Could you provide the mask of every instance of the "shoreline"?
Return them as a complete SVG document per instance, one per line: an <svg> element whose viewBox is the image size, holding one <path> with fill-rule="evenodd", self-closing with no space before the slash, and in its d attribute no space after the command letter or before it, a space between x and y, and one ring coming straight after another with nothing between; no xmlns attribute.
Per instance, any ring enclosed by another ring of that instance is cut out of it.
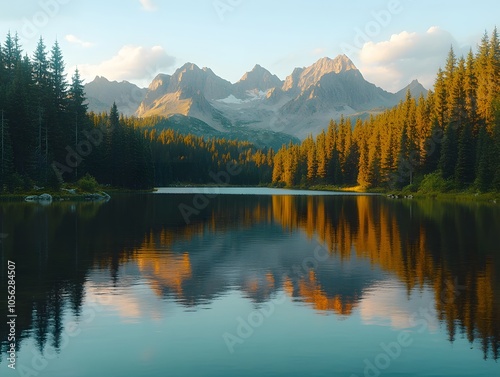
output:
<svg viewBox="0 0 500 377"><path fill-rule="evenodd" d="M113 194L126 194L130 193L137 194L154 192L156 189L144 190L118 189L114 188L105 188L105 190L100 189L93 192L81 192L71 193L67 191L41 190L33 190L21 192L0 194L0 202L24 202L28 203L34 201L27 201L26 198L32 196L37 197L44 194L49 194L54 202L102 202L106 196L111 198ZM98 196L102 197L99 200Z"/></svg>
<svg viewBox="0 0 500 377"><path fill-rule="evenodd" d="M308 187L297 186L287 187L272 185L227 185L205 184L176 184L162 187L184 188L205 187L266 188L296 190L323 191L329 191L364 194L378 194L382 196L390 197L394 200L403 199L411 199L415 200L424 199L433 199L446 201L467 202L478 202L485 203L500 204L500 192L474 193L465 191L451 192L434 192L428 193L399 191L379 189L365 189L360 186L350 187L342 187L327 185L316 185ZM156 187L151 189L145 190L106 188L106 192L99 190L93 193L70 193L62 191L57 192L50 190L29 191L16 193L0 194L0 202L25 202L25 198L31 196L38 196L42 194L48 194L52 196L53 201L60 202L65 202L72 201L76 202L93 201L101 201L99 200L89 200L94 196L99 195L103 193L111 197L114 194L142 194L155 192L160 187Z"/></svg>

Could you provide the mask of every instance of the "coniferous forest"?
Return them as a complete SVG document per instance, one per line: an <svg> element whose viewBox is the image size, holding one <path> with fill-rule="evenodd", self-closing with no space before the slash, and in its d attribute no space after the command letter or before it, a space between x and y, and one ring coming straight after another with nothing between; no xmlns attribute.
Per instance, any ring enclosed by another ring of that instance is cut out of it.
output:
<svg viewBox="0 0 500 377"><path fill-rule="evenodd" d="M83 82L77 69L68 80L62 52L57 42L49 49L41 37L34 53L30 56L22 50L17 36L9 33L0 47L0 191L5 192L29 191L34 185L59 189L63 183L72 183L87 175L93 176L100 184L123 188L144 189L181 183L221 183L213 179L230 164L238 167L237 174L232 175L229 184L240 185L270 184L287 187L322 185L344 187L361 186L367 189L438 191L463 190L471 189L483 192L500 190L500 41L496 28L491 35L485 33L476 53L471 50L467 56L459 56L451 49L443 66L437 73L434 87L426 96L414 97L408 92L405 100L396 107L366 120L344 118L330 122L327 129L315 137L309 136L300 144L285 145L278 151L257 149L248 142L184 135L174 131L155 127L162 119L122 117L114 104L107 113L97 114L87 110Z"/></svg>

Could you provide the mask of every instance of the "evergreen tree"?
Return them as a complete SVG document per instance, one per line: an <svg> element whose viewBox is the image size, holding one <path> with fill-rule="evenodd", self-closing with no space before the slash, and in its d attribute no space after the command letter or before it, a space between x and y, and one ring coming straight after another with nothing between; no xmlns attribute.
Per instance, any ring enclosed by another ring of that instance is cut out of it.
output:
<svg viewBox="0 0 500 377"><path fill-rule="evenodd" d="M445 80L445 75L443 71L439 68L434 88L435 89L434 100L435 116L440 127L443 131L448 121L448 95L447 86Z"/></svg>
<svg viewBox="0 0 500 377"><path fill-rule="evenodd" d="M470 123L466 123L463 128L461 132L459 141L458 150L457 162L455 170L455 177L458 184L462 186L470 184L474 182L474 172L475 168L473 139L472 130Z"/></svg>
<svg viewBox="0 0 500 377"><path fill-rule="evenodd" d="M36 135L37 139L35 153L36 176L37 180L42 180L48 167L48 150L46 150L47 144L45 138L47 135L48 124L47 115L52 107L52 90L50 80L49 65L46 48L43 40L40 36L32 61L35 102L37 105L35 109L36 115L37 130Z"/></svg>
<svg viewBox="0 0 500 377"><path fill-rule="evenodd" d="M494 113L494 124L492 136L492 148L490 149L492 154L489 160L489 164L490 164L492 168L493 178L493 187L496 191L500 191L500 98L497 98L494 102L492 106Z"/></svg>
<svg viewBox="0 0 500 377"><path fill-rule="evenodd" d="M467 96L465 83L466 81L466 73L465 60L461 57L457 66L454 72L454 77L451 86L449 101L450 107L450 118L456 128L461 132L464 123L468 122L467 115Z"/></svg>
<svg viewBox="0 0 500 377"><path fill-rule="evenodd" d="M83 81L80 77L78 69L76 69L72 79L68 94L68 113L70 122L74 127L74 144L76 149L81 138L82 131L88 129L87 120L87 104L85 103L86 99L84 91ZM75 170L75 180L78 179L78 166Z"/></svg>
<svg viewBox="0 0 500 377"><path fill-rule="evenodd" d="M326 135L324 130L316 137L316 150L317 172L317 178L322 181L326 178L327 172L327 166L326 143Z"/></svg>
<svg viewBox="0 0 500 377"><path fill-rule="evenodd" d="M455 173L455 169L457 161L457 132L454 126L450 123L446 128L444 137L442 145L440 163L439 163L443 179L453 178Z"/></svg>
<svg viewBox="0 0 500 377"><path fill-rule="evenodd" d="M423 164L423 173L428 174L436 171L439 167L440 159L441 157L442 141L444 133L436 120L434 123L431 133L428 137L425 143L425 158Z"/></svg>
<svg viewBox="0 0 500 377"><path fill-rule="evenodd" d="M65 68L65 64L63 58L62 52L59 45L57 40L51 50L50 63L49 61L50 73L50 78L53 94L54 105L57 111L64 112L67 108L67 91L68 85L66 79Z"/></svg>
<svg viewBox="0 0 500 377"><path fill-rule="evenodd" d="M316 147L312 138L312 134L304 141L303 145L305 148L305 152L307 155L307 180L309 181L313 181L316 177L317 166L316 153Z"/></svg>
<svg viewBox="0 0 500 377"><path fill-rule="evenodd" d="M467 116L467 120L472 124L473 132L477 134L478 117L477 110L477 87L478 89L477 78L475 68L475 58L471 48L467 56L464 82L465 98L465 104Z"/></svg>
<svg viewBox="0 0 500 377"><path fill-rule="evenodd" d="M477 174L475 183L480 191L485 192L491 188L495 170L493 164L494 159L495 159L493 150L494 146L492 140L487 132L485 127L481 127L478 135L477 158L477 166L476 168Z"/></svg>
<svg viewBox="0 0 500 377"><path fill-rule="evenodd" d="M447 97L447 112L448 120L452 116L453 108L453 100L454 94L452 90L450 90L453 86L455 79L457 67L457 58L454 52L453 46L451 46L448 55L445 66L444 75L444 83L448 89L446 93Z"/></svg>
<svg viewBox="0 0 500 377"><path fill-rule="evenodd" d="M490 62L490 49L489 38L486 31L481 41L475 63L475 74L477 78L477 109L479 117L485 121L486 121L491 117L490 112L490 87L488 69Z"/></svg>
<svg viewBox="0 0 500 377"><path fill-rule="evenodd" d="M9 131L8 122L4 115L5 111L0 109L0 193L3 189L4 185L8 183L8 178L14 173L13 166L13 153L10 135Z"/></svg>

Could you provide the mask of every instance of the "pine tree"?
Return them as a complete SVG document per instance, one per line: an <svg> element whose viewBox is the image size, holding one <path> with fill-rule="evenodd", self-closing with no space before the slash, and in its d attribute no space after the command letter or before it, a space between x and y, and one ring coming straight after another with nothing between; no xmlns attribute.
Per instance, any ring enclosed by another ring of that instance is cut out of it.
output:
<svg viewBox="0 0 500 377"><path fill-rule="evenodd" d="M441 156L442 142L444 133L436 119L431 132L425 143L425 158L423 162L423 173L428 174L434 172L439 168L439 165Z"/></svg>
<svg viewBox="0 0 500 377"><path fill-rule="evenodd" d="M316 150L317 172L317 178L321 180L325 180L327 173L327 166L326 143L326 135L324 130L316 137Z"/></svg>
<svg viewBox="0 0 500 377"><path fill-rule="evenodd" d="M0 110L0 192L3 191L4 185L8 182L8 178L13 172L13 153L11 140L8 126L8 122L5 118L5 114L4 110Z"/></svg>
<svg viewBox="0 0 500 377"><path fill-rule="evenodd" d="M494 102L497 98L500 93L500 40L496 26L490 39L490 43L488 57L489 57L488 64L488 79L490 87L489 90L489 96L490 110ZM489 121L494 122L494 115L492 111Z"/></svg>
<svg viewBox="0 0 500 377"><path fill-rule="evenodd" d="M494 175L494 168L493 164L494 160L494 155L493 151L494 147L493 143L485 127L481 127L478 136L477 154L476 181L475 180L476 185L480 191L485 192L490 189Z"/></svg>
<svg viewBox="0 0 500 377"><path fill-rule="evenodd" d="M369 170L370 172L369 161L369 151L368 146L366 140L361 140L360 149L360 153L358 169L358 174L357 181L361 186L366 187L370 187L370 175Z"/></svg>
<svg viewBox="0 0 500 377"><path fill-rule="evenodd" d="M475 74L477 78L477 109L479 117L486 122L491 117L490 112L490 88L488 68L490 60L489 56L490 54L490 47L489 38L486 31L481 41L475 63Z"/></svg>
<svg viewBox="0 0 500 377"><path fill-rule="evenodd" d="M40 36L32 61L33 71L34 93L37 106L36 110L37 136L37 140L35 154L36 161L37 179L42 180L45 176L44 172L47 171L48 165L47 159L48 155L47 145L45 138L47 134L48 122L47 116L52 106L52 90L50 81L49 64L45 45L43 40Z"/></svg>
<svg viewBox="0 0 500 377"><path fill-rule="evenodd" d="M456 129L461 132L464 123L468 122L467 115L467 96L465 83L466 79L466 73L465 60L461 58L454 72L453 82L451 83L451 87L449 100L450 108L450 119Z"/></svg>
<svg viewBox="0 0 500 377"><path fill-rule="evenodd" d="M477 134L478 117L477 110L477 87L478 89L477 78L475 68L475 58L471 48L468 54L466 63L464 83L465 97L465 106L468 120L471 124L474 133Z"/></svg>
<svg viewBox="0 0 500 377"><path fill-rule="evenodd" d="M68 113L70 121L74 126L74 144L76 149L77 147L83 130L88 128L86 115L87 111L86 97L84 91L83 81L80 77L78 69L76 69L72 79L68 94ZM75 170L75 180L78 180L78 166Z"/></svg>
<svg viewBox="0 0 500 377"><path fill-rule="evenodd" d="M54 105L57 111L64 112L67 108L67 89L68 85L66 79L65 68L65 64L63 58L62 52L59 45L57 40L51 50L50 63L49 61L50 73L50 79L53 92Z"/></svg>
<svg viewBox="0 0 500 377"><path fill-rule="evenodd" d="M370 137L368 147L369 145L368 156L368 187L380 187L382 180L381 157L381 151L380 134L377 132Z"/></svg>
<svg viewBox="0 0 500 377"><path fill-rule="evenodd" d="M4 59L3 57L7 83L11 82L14 78L15 71L18 64L21 60L21 54L22 56L21 48L19 44L19 39L17 34L13 37L10 32L8 32L4 46Z"/></svg>
<svg viewBox="0 0 500 377"><path fill-rule="evenodd" d="M428 148L427 142L432 135L432 123L430 119L430 105L422 93L419 98L415 118L417 139L415 143L418 150L419 159L419 163L416 169L421 172L424 167L425 162L428 157L428 153L434 153L434 151L431 152Z"/></svg>
<svg viewBox="0 0 500 377"><path fill-rule="evenodd" d="M316 151L316 147L313 139L311 134L304 142L303 145L305 148L305 152L307 155L307 180L311 181L315 180L317 168Z"/></svg>
<svg viewBox="0 0 500 377"><path fill-rule="evenodd" d="M440 163L439 163L443 178L448 179L454 177L457 160L457 139L456 130L450 122L446 128L444 137L442 145Z"/></svg>
<svg viewBox="0 0 500 377"><path fill-rule="evenodd" d="M445 80L445 75L441 68L438 72L434 87L434 100L435 116L437 120L438 124L443 131L448 121L448 95L447 86Z"/></svg>
<svg viewBox="0 0 500 377"><path fill-rule="evenodd" d="M452 115L453 107L453 98L454 94L452 90L450 90L453 86L455 79L457 67L457 58L454 52L453 46L451 46L448 55L445 66L444 75L444 83L448 89L446 95L447 93L447 115L449 119Z"/></svg>
<svg viewBox="0 0 500 377"><path fill-rule="evenodd" d="M492 148L490 149L492 154L490 158L489 163L492 167L493 179L493 187L496 191L500 191L500 97L491 104L494 112L494 122L492 136Z"/></svg>
<svg viewBox="0 0 500 377"><path fill-rule="evenodd" d="M466 123L461 131L458 148L457 162L455 172L455 178L458 184L462 186L464 185L468 185L474 182L474 174L475 167L474 154L474 150L472 130L470 123Z"/></svg>
<svg viewBox="0 0 500 377"><path fill-rule="evenodd" d="M7 89L6 116L9 120L9 126L12 143L14 167L17 173L24 176L32 173L35 168L34 164L35 158L33 145L35 145L35 130L33 102L32 68L29 60L27 57L17 62L13 78Z"/></svg>

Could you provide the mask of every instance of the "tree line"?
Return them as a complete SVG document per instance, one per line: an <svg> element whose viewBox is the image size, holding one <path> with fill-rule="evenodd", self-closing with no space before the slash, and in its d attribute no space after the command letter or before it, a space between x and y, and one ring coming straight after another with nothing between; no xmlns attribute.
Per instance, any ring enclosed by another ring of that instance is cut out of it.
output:
<svg viewBox="0 0 500 377"><path fill-rule="evenodd" d="M357 120L351 132L350 120L331 121L328 128L314 139L311 135L300 145L285 146L276 154L273 170L273 183L291 186L303 184L361 185L366 188L382 187L388 189L399 189L409 186L414 189L444 190L474 188L481 191L500 190L500 42L496 28L490 37L485 32L476 54L470 51L466 57L457 57L452 47L443 68L438 71L433 91L415 98L408 92L405 100L395 107L365 121Z"/></svg>
<svg viewBox="0 0 500 377"><path fill-rule="evenodd" d="M276 152L271 149L259 150L248 142L186 135L159 126L164 119L157 117L143 119L122 116L114 103L109 112L97 114L88 111L83 82L77 69L68 83L62 52L57 42L48 50L41 37L31 58L22 52L18 37L9 33L0 49L0 191L14 192L31 189L34 185L58 188L64 183L73 183L88 173L102 184L124 188L141 189L174 184L192 183L196 184L215 183L213 177L232 163L239 166L238 174L232 177L231 184L244 185L270 184L290 187L323 184L339 186L361 186L365 188L450 190L473 188L480 191L500 190L500 42L496 28L491 35L485 33L476 53L471 52L465 57L457 57L452 47L443 69L438 70L433 90L416 98L410 93L394 108L365 120L344 118L330 121L329 127L314 138L311 134L300 145L289 143Z"/></svg>

